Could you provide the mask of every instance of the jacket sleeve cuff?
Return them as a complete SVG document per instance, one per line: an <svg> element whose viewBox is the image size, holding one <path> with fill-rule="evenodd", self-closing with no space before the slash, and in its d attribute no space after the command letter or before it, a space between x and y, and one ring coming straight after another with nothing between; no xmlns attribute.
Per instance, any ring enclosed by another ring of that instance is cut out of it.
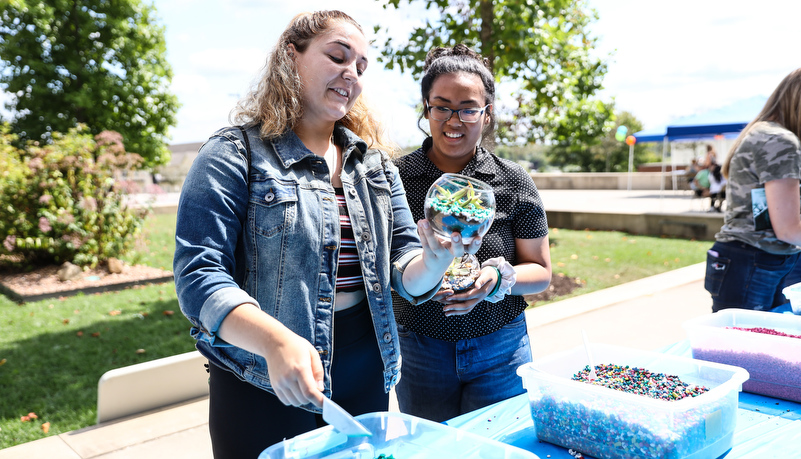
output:
<svg viewBox="0 0 801 459"><path fill-rule="evenodd" d="M229 347L231 345L219 337L217 333L225 317L234 309L242 304L249 303L259 307L258 302L249 295L242 289L235 287L225 287L214 292L205 302L201 309L200 317L200 321L203 326L197 338L213 346L220 347Z"/></svg>
<svg viewBox="0 0 801 459"><path fill-rule="evenodd" d="M404 271L410 262L418 255L422 254L423 249L416 249L405 254L392 264L391 283L392 288L402 297L407 300L413 305L417 305L425 302L432 298L440 289L443 280L441 277L434 288L419 296L411 296L406 290L403 285L402 279Z"/></svg>

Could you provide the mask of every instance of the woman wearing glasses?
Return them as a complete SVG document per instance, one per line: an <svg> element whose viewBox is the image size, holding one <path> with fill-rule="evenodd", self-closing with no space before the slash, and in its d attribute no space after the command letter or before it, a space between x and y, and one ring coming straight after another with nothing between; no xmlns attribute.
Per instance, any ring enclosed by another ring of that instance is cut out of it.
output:
<svg viewBox="0 0 801 459"><path fill-rule="evenodd" d="M483 136L491 134L494 121L492 106L495 96L494 78L483 57L464 45L451 48L434 48L427 54L421 86L423 109L418 124L427 119L429 136L418 150L395 160L415 220L424 218L423 207L426 191L442 173L457 173L473 177L491 185L496 197L496 215L488 234L467 250L474 252L483 265L474 287L466 291L440 290L432 300L416 305L397 295L393 296L393 306L398 324L402 354L402 377L396 389L401 411L440 422L525 392L516 367L532 360L524 314L527 304L522 295L543 291L550 284L551 268L546 215L535 185L527 172L513 162L499 158L479 144Z"/></svg>

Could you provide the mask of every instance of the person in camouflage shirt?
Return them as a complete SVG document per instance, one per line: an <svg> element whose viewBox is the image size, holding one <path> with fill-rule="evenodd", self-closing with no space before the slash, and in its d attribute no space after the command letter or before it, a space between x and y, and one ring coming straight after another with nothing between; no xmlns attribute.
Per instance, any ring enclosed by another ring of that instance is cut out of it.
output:
<svg viewBox="0 0 801 459"><path fill-rule="evenodd" d="M726 193L727 205L724 224L716 236L716 241L708 252L705 288L712 296L714 312L728 308L770 310L787 303L781 289L801 281L801 201L799 187L801 171L801 68L786 76L769 98L759 115L741 132L724 164L723 171L728 180Z"/></svg>

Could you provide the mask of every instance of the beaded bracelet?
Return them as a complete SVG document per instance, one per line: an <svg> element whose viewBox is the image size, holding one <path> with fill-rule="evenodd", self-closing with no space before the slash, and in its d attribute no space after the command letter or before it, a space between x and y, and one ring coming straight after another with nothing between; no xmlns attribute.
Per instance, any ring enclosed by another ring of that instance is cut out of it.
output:
<svg viewBox="0 0 801 459"><path fill-rule="evenodd" d="M490 293L488 294L486 298L489 298L493 296L497 293L500 288L502 279L502 276L499 269L497 267L493 266L492 267L496 272L498 276L497 277L497 281L494 287Z"/></svg>

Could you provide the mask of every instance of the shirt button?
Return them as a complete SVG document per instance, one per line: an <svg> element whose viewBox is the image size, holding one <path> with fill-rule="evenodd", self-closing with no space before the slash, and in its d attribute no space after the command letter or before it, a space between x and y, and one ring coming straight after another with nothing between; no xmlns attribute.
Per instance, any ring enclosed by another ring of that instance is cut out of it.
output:
<svg viewBox="0 0 801 459"><path fill-rule="evenodd" d="M388 332L383 335L383 340L386 344L387 343L391 342L392 338L391 334Z"/></svg>
<svg viewBox="0 0 801 459"><path fill-rule="evenodd" d="M270 202L274 200L275 196L273 192L271 191L266 194L264 198L266 200L264 201Z"/></svg>
<svg viewBox="0 0 801 459"><path fill-rule="evenodd" d="M381 287L379 283L374 283L372 287L373 291L377 293L378 293L381 291Z"/></svg>
<svg viewBox="0 0 801 459"><path fill-rule="evenodd" d="M353 188L352 187L349 191L349 194L354 197L357 195L357 191Z"/></svg>
<svg viewBox="0 0 801 459"><path fill-rule="evenodd" d="M371 236L369 232L363 232L361 235L361 239L366 242L369 242L371 238Z"/></svg>

